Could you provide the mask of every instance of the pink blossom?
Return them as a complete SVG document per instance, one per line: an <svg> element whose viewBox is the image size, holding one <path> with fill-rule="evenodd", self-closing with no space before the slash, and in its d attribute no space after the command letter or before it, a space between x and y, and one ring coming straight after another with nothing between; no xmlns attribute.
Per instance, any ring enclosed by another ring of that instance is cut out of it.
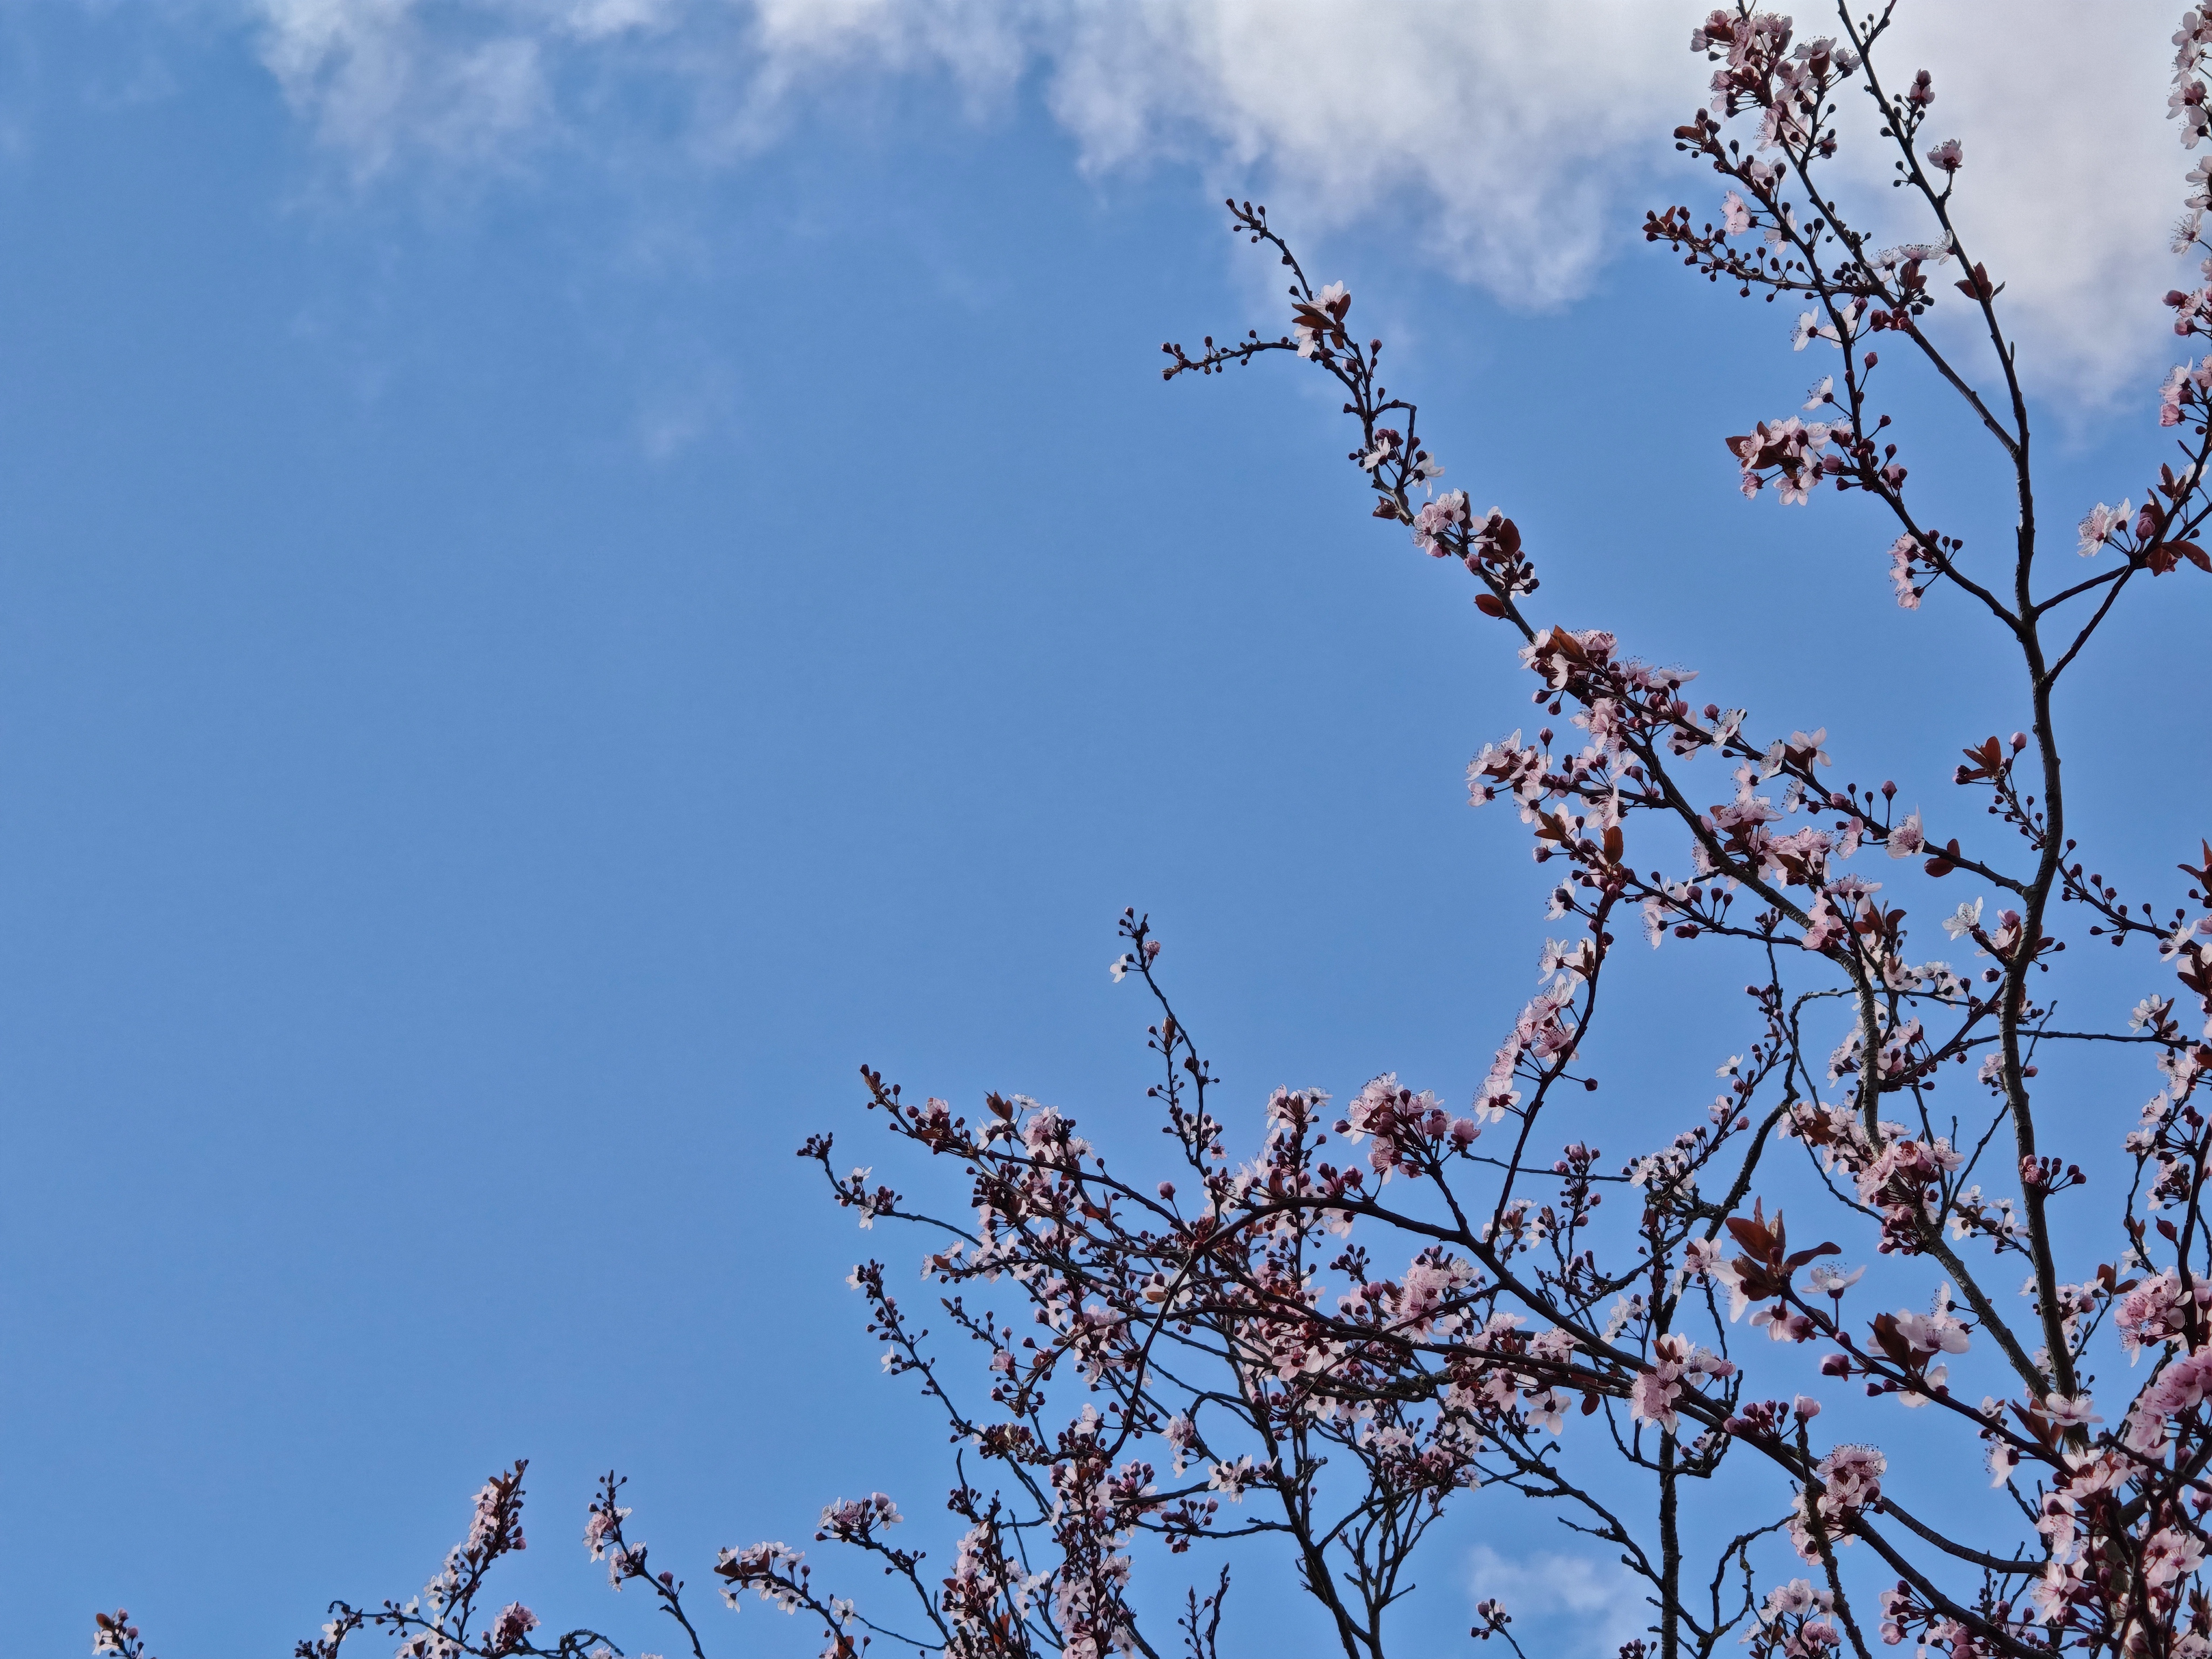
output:
<svg viewBox="0 0 2212 1659"><path fill-rule="evenodd" d="M803 1566L804 1554L778 1541L764 1542L743 1548L725 1548L718 1553L715 1572L726 1582L721 1592L726 1604L733 1609L738 1607L741 1591L748 1587L787 1614L794 1613L801 1604L792 1581Z"/></svg>
<svg viewBox="0 0 2212 1659"><path fill-rule="evenodd" d="M2204 1560L2204 1547L2193 1534L2172 1527L2158 1531L2144 1542L2142 1553L2144 1578L2154 1588L2163 1588L2195 1572Z"/></svg>
<svg viewBox="0 0 2212 1659"><path fill-rule="evenodd" d="M1349 297L1344 283L1339 282L1326 286L1316 295L1312 307L1301 305L1297 310L1296 334L1297 355L1303 358L1311 358L1324 346L1331 331L1328 325L1331 319L1340 324L1349 306Z"/></svg>
<svg viewBox="0 0 2212 1659"><path fill-rule="evenodd" d="M2021 1454L2017 1449L2002 1441L1993 1441L1987 1462L1991 1473L1990 1486L1994 1488L2004 1486L2021 1462Z"/></svg>
<svg viewBox="0 0 2212 1659"><path fill-rule="evenodd" d="M2063 1428L2082 1427L2105 1420L2094 1413L2093 1398L2087 1394L2067 1396L2051 1393L2045 1397L2042 1408L2045 1415L2056 1425Z"/></svg>
<svg viewBox="0 0 2212 1659"><path fill-rule="evenodd" d="M1728 447L1737 456L1741 470L1740 489L1747 498L1755 496L1766 483L1774 483L1784 504L1804 504L1826 472L1821 453L1833 440L1849 440L1851 429L1844 423L1804 422L1794 415L1775 423L1759 422L1751 434L1727 440ZM1812 313L1806 313L1792 342L1799 349L1818 330Z"/></svg>
<svg viewBox="0 0 2212 1659"><path fill-rule="evenodd" d="M1916 585L1916 560L1918 556L1918 544L1914 537L1908 533L1898 538L1888 550L1892 563L1891 577L1899 608L1917 610L1921 603L1922 592Z"/></svg>
<svg viewBox="0 0 2212 1659"><path fill-rule="evenodd" d="M538 1626L539 1620L530 1609L518 1602L507 1604L496 1616L487 1639L487 1645L493 1655L519 1651L525 1644L528 1632Z"/></svg>
<svg viewBox="0 0 2212 1659"><path fill-rule="evenodd" d="M1970 1344L1965 1324L1948 1312L1949 1293L1948 1285L1940 1292L1935 1309L1924 1316L1901 1310L1894 1316L1897 1331L1916 1353L1927 1357L1939 1352L1958 1354L1967 1352Z"/></svg>
<svg viewBox="0 0 2212 1659"><path fill-rule="evenodd" d="M1815 1506L1807 1491L1799 1492L1789 1530L1800 1559L1814 1563L1821 1559L1808 1523L1816 1512L1830 1544L1848 1544L1854 1541L1848 1529L1849 1517L1880 1501L1882 1494L1881 1478L1887 1469L1887 1459L1878 1449L1863 1444L1847 1444L1837 1447L1816 1465L1815 1471L1823 1488Z"/></svg>
<svg viewBox="0 0 2212 1659"><path fill-rule="evenodd" d="M1373 1078L1347 1104L1346 1118L1338 1127L1354 1146L1373 1137L1367 1163L1387 1182L1395 1172L1413 1173L1418 1170L1417 1155L1428 1145L1449 1134L1449 1122L1434 1094L1425 1090L1417 1094L1399 1085L1395 1072Z"/></svg>
<svg viewBox="0 0 2212 1659"><path fill-rule="evenodd" d="M1676 1429L1678 1419L1674 1407L1682 1390L1678 1380L1654 1370L1641 1372L1632 1384L1628 1398L1632 1418L1637 1421L1657 1424L1671 1433Z"/></svg>
<svg viewBox="0 0 2212 1659"><path fill-rule="evenodd" d="M604 1558L612 1534L619 1528L620 1522L632 1512L629 1508L613 1509L595 1504L590 1511L584 1539L592 1559L596 1561Z"/></svg>
<svg viewBox="0 0 2212 1659"><path fill-rule="evenodd" d="M2079 1562L2061 1562L2054 1560L2029 1591L2029 1599L2039 1621L2053 1624L2063 1617L2081 1588L2084 1571Z"/></svg>
<svg viewBox="0 0 2212 1659"><path fill-rule="evenodd" d="M889 1496L878 1492L862 1500L838 1499L823 1509L818 1524L823 1533L846 1542L870 1535L876 1528L899 1523L902 1519Z"/></svg>
<svg viewBox="0 0 2212 1659"><path fill-rule="evenodd" d="M1847 935L1848 930L1846 921L1836 909L1829 896L1824 893L1820 896L1812 910L1806 930L1800 942L1803 949L1811 951L1823 951Z"/></svg>
<svg viewBox="0 0 2212 1659"><path fill-rule="evenodd" d="M1208 1465L1208 1489L1222 1492L1232 1503L1240 1504L1246 1489L1272 1474L1272 1465L1257 1465L1249 1454L1230 1463L1212 1463Z"/></svg>
<svg viewBox="0 0 2212 1659"><path fill-rule="evenodd" d="M1686 1385L1703 1377L1723 1378L1734 1373L1735 1365L1674 1333L1659 1336L1653 1341L1651 1363L1632 1382L1629 1398L1632 1417L1638 1422L1653 1423L1673 1433L1678 1426L1677 1407Z"/></svg>
<svg viewBox="0 0 2212 1659"><path fill-rule="evenodd" d="M1804 1615L1815 1610L1832 1608L1832 1594L1824 1587L1817 1589L1807 1580L1800 1577L1771 1592L1764 1605L1763 1613L1768 1620L1785 1615Z"/></svg>
<svg viewBox="0 0 2212 1659"><path fill-rule="evenodd" d="M1469 524L1469 509L1465 491L1452 490L1424 505L1415 518L1413 534L1416 548L1433 557L1447 557L1452 550L1448 539L1450 530Z"/></svg>
<svg viewBox="0 0 2212 1659"><path fill-rule="evenodd" d="M1818 1291L1837 1300L1863 1277L1866 1270L1863 1266L1848 1270L1830 1263L1816 1262L1806 1268L1808 1280Z"/></svg>
<svg viewBox="0 0 2212 1659"><path fill-rule="evenodd" d="M2146 1279L2121 1299L2112 1318L2124 1352L2137 1359L2143 1351L2180 1338L2186 1330L2188 1315L2192 1307L2200 1314L2212 1304L2212 1287L2200 1283L2186 1291L2172 1273L2163 1272Z"/></svg>

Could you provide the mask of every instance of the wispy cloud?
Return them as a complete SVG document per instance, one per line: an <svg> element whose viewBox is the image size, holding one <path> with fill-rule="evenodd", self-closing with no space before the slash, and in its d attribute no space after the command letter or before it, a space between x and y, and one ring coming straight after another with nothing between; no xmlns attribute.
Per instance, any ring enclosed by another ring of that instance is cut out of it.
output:
<svg viewBox="0 0 2212 1659"><path fill-rule="evenodd" d="M1470 1553L1468 1582L1473 1601L1494 1598L1503 1602L1519 1637L1543 1631L1546 1639L1534 1644L1539 1650L1559 1654L1568 1659L1613 1659L1622 1646L1644 1632L1651 1620L1640 1583L1616 1564L1547 1551L1510 1558L1486 1545L1476 1545Z"/></svg>
<svg viewBox="0 0 2212 1659"><path fill-rule="evenodd" d="M1183 166L1212 191L1260 191L1307 230L1371 229L1514 305L1545 309L1588 294L1648 197L1717 195L1705 179L1669 171L1668 130L1701 98L1705 66L1686 51L1688 25L1704 8L1602 0L1571 8L1477 0L1443 9L1416 0L1371 0L1353 10L1322 0L250 0L262 58L320 143L363 181L422 167L501 170L550 153L611 145L615 90L641 81L677 118L665 141L703 167L758 153L810 105L854 95L857 83L925 76L950 82L978 114L1002 107L1031 76L1088 172ZM2105 398L2159 366L2166 227L2178 210L2185 160L2163 115L2168 33L2179 8L2163 0L2013 0L2001 17L1959 0L1907 0L1889 62L1938 72L1934 131L1967 143L1957 216L1973 247L2008 282L2031 370L2045 387ZM1888 208L1887 163L1869 131L1855 150L1870 194Z"/></svg>

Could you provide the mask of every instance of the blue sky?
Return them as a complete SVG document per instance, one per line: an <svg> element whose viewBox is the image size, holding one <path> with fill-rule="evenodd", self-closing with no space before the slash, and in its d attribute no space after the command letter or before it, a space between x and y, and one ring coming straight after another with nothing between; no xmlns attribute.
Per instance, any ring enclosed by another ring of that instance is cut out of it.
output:
<svg viewBox="0 0 2212 1659"><path fill-rule="evenodd" d="M903 1241L859 1235L803 1181L791 1149L821 1128L886 1172L854 1086L861 1062L964 1106L992 1086L1048 1099L1118 1135L1139 1124L1145 1010L1105 973L1124 903L1155 916L1174 986L1237 1103L1308 1081L1344 1094L1387 1067L1449 1096L1471 1089L1533 980L1543 886L1510 815L1468 812L1461 769L1528 708L1515 670L1455 584L1368 519L1330 399L1281 367L1164 387L1157 347L1271 319L1273 276L1222 230L1217 186L1283 190L1365 325L1387 333L1458 485L1517 513L1564 622L1610 624L1780 728L1826 724L1843 775L1936 799L1957 743L2021 721L1958 611L1891 607L1878 527L1832 499L1802 514L1738 500L1720 437L1802 398L1784 324L1683 279L1630 236L1643 203L1711 193L1671 173L1664 138L1602 136L1603 188L1573 195L1545 248L1469 240L1488 200L1401 133L1373 180L1301 172L1275 116L1312 88L1255 69L1242 128L1164 121L1114 151L1058 37L1030 15L1003 52L844 48L760 91L778 36L672 11L603 64L586 33L535 41L544 75L488 127L453 120L492 98L438 77L526 27L498 5L417 8L365 105L335 68L283 58L327 5L0 8L0 1078L6 1137L0 1413L9 1486L0 1620L24 1653L78 1651L94 1607L128 1604L168 1659L289 1649L331 1596L404 1595L428 1574L490 1468L527 1455L537 1516L524 1599L653 1646L643 1608L610 1607L572 1539L595 1470L630 1472L646 1537L702 1571L716 1545L808 1534L820 1503L878 1486L933 1510L939 1432L876 1364L845 1270ZM2101 276L2053 252L2045 312L2058 519L2139 484L2162 347L2136 307L2064 303ZM2148 729L2203 632L2200 592L2126 618L2075 706L2093 780L2161 763L2200 806L2208 738ZM1689 1028L1741 973L1674 957L1618 1042L1651 1095L1698 1101L1732 1038ZM1947 522L1994 544L2006 526L1980 459L1930 432L1927 465ZM1525 1556L1472 1522L1418 1617L1463 1629L1467 1549ZM1656 108L1697 96L1687 54L1630 77ZM2100 826L2151 868L2172 854L2118 805ZM1356 137L1386 99L1335 89L1322 126ZM717 75L754 89L708 128Z"/></svg>

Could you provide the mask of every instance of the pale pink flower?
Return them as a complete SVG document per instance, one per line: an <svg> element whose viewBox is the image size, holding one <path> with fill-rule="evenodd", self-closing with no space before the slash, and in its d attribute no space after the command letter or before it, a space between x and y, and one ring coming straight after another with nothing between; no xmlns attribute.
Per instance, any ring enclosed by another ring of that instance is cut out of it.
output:
<svg viewBox="0 0 2212 1659"><path fill-rule="evenodd" d="M1865 1266L1846 1270L1838 1266L1825 1262L1815 1262L1807 1268L1808 1280L1821 1293L1838 1299L1864 1275Z"/></svg>
<svg viewBox="0 0 2212 1659"><path fill-rule="evenodd" d="M502 1654L518 1650L523 1647L528 1632L538 1626L539 1620L528 1607L518 1602L509 1604L496 1616L488 1637L487 1645L492 1653Z"/></svg>
<svg viewBox="0 0 2212 1659"><path fill-rule="evenodd" d="M2021 1454L2017 1449L2001 1441L1992 1443L1987 1464L1991 1471L1990 1486L1994 1488L2003 1486L2021 1462Z"/></svg>
<svg viewBox="0 0 2212 1659"><path fill-rule="evenodd" d="M1828 895L1824 893L1820 896L1809 915L1808 925L1800 943L1803 949L1809 951L1823 951L1848 934L1847 920L1836 908Z"/></svg>
<svg viewBox="0 0 2212 1659"><path fill-rule="evenodd" d="M1327 285L1315 295L1314 308L1341 318L1343 309L1340 303L1349 304L1345 284L1340 282ZM1323 343L1323 337L1318 327L1301 320L1296 327L1297 353L1302 358L1312 358Z"/></svg>
<svg viewBox="0 0 2212 1659"><path fill-rule="evenodd" d="M2088 1394L2064 1396L2053 1393L2045 1396L2043 1402L2043 1413L2049 1419L2062 1428L2085 1427L2088 1425L2104 1421L2101 1416L2094 1414L2093 1399Z"/></svg>
<svg viewBox="0 0 2212 1659"><path fill-rule="evenodd" d="M2107 507L2102 502L2098 502L2081 516L2081 525L2076 527L2081 532L2081 544L2076 550L2086 560L2127 526L2131 505L2123 501L2118 507Z"/></svg>
<svg viewBox="0 0 2212 1659"><path fill-rule="evenodd" d="M1899 537L1888 550L1892 563L1891 577L1899 608L1912 610L1919 608L1922 594L1916 584L1916 560L1919 549L1917 540L1909 533Z"/></svg>
<svg viewBox="0 0 2212 1659"><path fill-rule="evenodd" d="M1948 1285L1940 1293L1932 1312L1923 1315L1900 1310L1894 1316L1897 1330L1916 1353L1929 1357L1938 1352L1960 1354L1969 1351L1969 1337L1964 1324L1948 1312L1949 1295Z"/></svg>
<svg viewBox="0 0 2212 1659"><path fill-rule="evenodd" d="M2162 1588L2195 1572L2204 1560L2204 1547L2191 1534L2173 1527L2161 1529L2145 1541L2142 1551L2143 1577L2152 1588Z"/></svg>
<svg viewBox="0 0 2212 1659"><path fill-rule="evenodd" d="M1271 1465L1256 1465L1250 1455L1245 1455L1232 1463L1212 1463L1208 1466L1208 1488L1222 1493L1232 1503L1241 1504L1244 1491L1271 1473Z"/></svg>

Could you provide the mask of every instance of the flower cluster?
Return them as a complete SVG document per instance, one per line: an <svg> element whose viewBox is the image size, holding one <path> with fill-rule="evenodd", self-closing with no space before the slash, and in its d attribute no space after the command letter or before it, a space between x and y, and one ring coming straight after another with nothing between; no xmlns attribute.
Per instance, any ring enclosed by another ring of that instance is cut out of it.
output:
<svg viewBox="0 0 2212 1659"><path fill-rule="evenodd" d="M1694 1387L1704 1378L1724 1379L1735 1374L1734 1364L1677 1334L1668 1334L1653 1340L1650 1363L1638 1372L1629 1389L1628 1402L1631 1416L1637 1422L1654 1424L1673 1434L1680 1425L1676 1407L1686 1388Z"/></svg>

